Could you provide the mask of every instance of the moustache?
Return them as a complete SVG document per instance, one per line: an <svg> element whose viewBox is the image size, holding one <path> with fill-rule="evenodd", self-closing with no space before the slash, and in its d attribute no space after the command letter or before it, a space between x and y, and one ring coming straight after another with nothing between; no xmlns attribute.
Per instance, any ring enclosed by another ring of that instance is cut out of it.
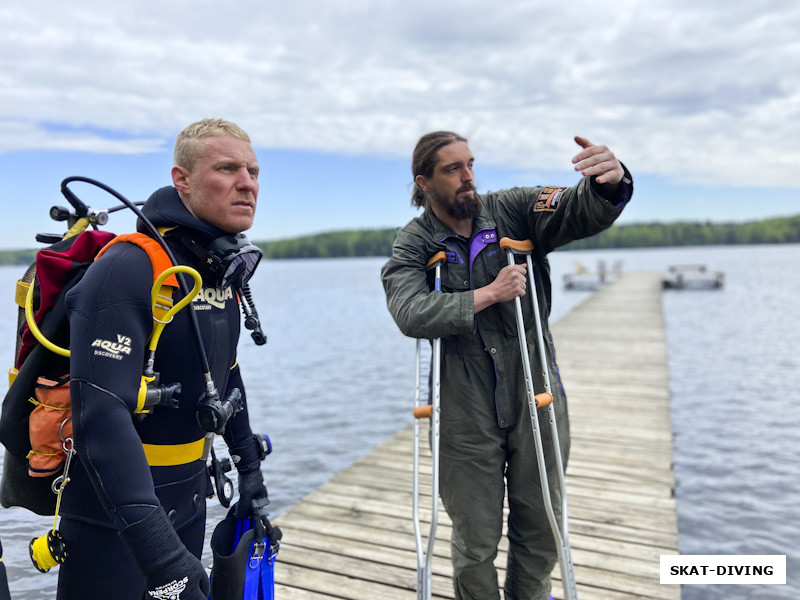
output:
<svg viewBox="0 0 800 600"><path fill-rule="evenodd" d="M476 190L475 186L471 183L467 183L458 188L456 193L461 193L470 191L475 192Z"/></svg>

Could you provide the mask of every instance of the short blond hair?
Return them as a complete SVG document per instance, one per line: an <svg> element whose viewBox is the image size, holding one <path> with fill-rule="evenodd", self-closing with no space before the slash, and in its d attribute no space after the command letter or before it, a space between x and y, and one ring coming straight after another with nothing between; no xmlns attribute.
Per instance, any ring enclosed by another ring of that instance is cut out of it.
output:
<svg viewBox="0 0 800 600"><path fill-rule="evenodd" d="M219 118L208 118L196 122L189 125L177 136L174 149L174 164L192 172L197 158L200 152L200 142L206 138L218 136L228 136L240 139L250 143L250 138L246 132L234 123Z"/></svg>

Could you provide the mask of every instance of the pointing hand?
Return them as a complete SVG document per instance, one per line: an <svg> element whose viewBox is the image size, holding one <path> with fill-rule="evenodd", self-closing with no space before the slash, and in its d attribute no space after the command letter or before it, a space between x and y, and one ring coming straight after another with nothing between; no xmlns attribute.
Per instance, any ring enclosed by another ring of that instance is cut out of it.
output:
<svg viewBox="0 0 800 600"><path fill-rule="evenodd" d="M611 151L605 146L596 146L583 137L575 136L574 141L584 149L572 159L575 170L586 176L595 176L597 183L617 185L622 179L625 174L622 166Z"/></svg>

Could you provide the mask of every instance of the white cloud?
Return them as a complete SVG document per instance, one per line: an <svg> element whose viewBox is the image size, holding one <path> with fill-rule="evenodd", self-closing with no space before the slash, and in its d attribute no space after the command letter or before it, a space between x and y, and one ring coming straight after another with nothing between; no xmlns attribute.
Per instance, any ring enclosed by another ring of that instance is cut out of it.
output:
<svg viewBox="0 0 800 600"><path fill-rule="evenodd" d="M37 150L56 151L74 151L104 154L145 154L163 150L165 145L163 138L152 136L120 137L108 132L87 130L82 128L74 129L50 126L46 124L25 122L18 120L0 120L0 152Z"/></svg>
<svg viewBox="0 0 800 600"><path fill-rule="evenodd" d="M366 0L333 3L298 0L288 3L254 0L231 2L144 0L110 8L106 2L51 3L40 0L0 8L0 24L7 33L0 42L0 150L71 148L101 152L145 152L168 145L186 123L205 116L224 116L242 124L258 146L407 156L419 135L430 129L449 128L467 134L482 161L522 168L554 169L568 166L574 133L608 145L638 170L701 183L796 185L795 171L800 160L800 87L796 67L800 59L800 6L792 0L751 3L622 0L611 5L582 0L565 3L508 0L500 5L476 1Z"/></svg>

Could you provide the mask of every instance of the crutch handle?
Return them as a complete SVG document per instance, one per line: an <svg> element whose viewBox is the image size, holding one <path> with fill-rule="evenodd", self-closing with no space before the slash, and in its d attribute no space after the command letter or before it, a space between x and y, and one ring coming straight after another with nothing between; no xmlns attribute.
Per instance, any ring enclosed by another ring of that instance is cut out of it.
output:
<svg viewBox="0 0 800 600"><path fill-rule="evenodd" d="M430 258L425 268L429 268L433 266L437 263L441 261L446 263L447 257L445 251L440 251Z"/></svg>
<svg viewBox="0 0 800 600"><path fill-rule="evenodd" d="M542 392L544 393L536 394L534 398L536 403L537 408L541 408L550 404L553 402L553 397L551 393L547 392Z"/></svg>
<svg viewBox="0 0 800 600"><path fill-rule="evenodd" d="M533 243L529 240L514 240L504 236L499 242L501 249L506 250L510 249L512 251L525 254L533 252Z"/></svg>
<svg viewBox="0 0 800 600"><path fill-rule="evenodd" d="M418 419L428 418L432 418L433 414L433 409L432 405L425 405L427 406L417 407L413 409L413 416Z"/></svg>

